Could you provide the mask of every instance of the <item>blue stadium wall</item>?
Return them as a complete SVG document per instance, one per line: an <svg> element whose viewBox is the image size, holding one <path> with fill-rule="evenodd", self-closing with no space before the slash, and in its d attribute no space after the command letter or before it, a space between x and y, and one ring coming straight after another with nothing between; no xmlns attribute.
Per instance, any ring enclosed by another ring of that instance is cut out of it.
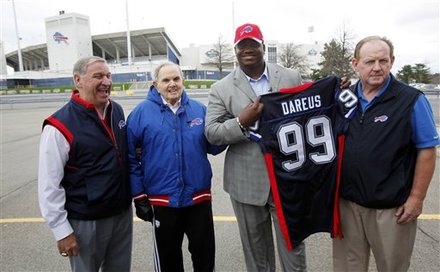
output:
<svg viewBox="0 0 440 272"><path fill-rule="evenodd" d="M74 85L72 77L66 77L62 78L57 78L35 79L7 79L7 88L26 87L30 87L28 86L37 87L49 87L66 86L70 86ZM151 73L147 72L141 72L137 73L130 73L112 74L112 79L113 83L139 82L143 82L152 80Z"/></svg>
<svg viewBox="0 0 440 272"><path fill-rule="evenodd" d="M170 47L167 47L167 56L169 61L174 63L180 65L180 62L178 58L171 49Z"/></svg>
<svg viewBox="0 0 440 272"><path fill-rule="evenodd" d="M6 89L7 87L7 80L5 79L0 79L0 89Z"/></svg>
<svg viewBox="0 0 440 272"><path fill-rule="evenodd" d="M222 76L221 78L220 76L220 72L218 71L195 70L194 70L187 70L182 72L184 72L185 79L191 79L195 80L199 79L216 80L220 79L228 75L231 72L227 71L228 72L223 71Z"/></svg>
<svg viewBox="0 0 440 272"><path fill-rule="evenodd" d="M72 86L74 85L72 77L66 77L62 78L55 78L33 79L6 79L8 80L0 83L0 88L6 88L29 87L49 87L68 86ZM128 73L112 74L112 79L113 83L139 82L152 81L152 74L149 72L138 72L136 73ZM223 72L221 78L219 71L193 70L188 71L183 71L185 79L200 80L217 80L228 75L230 72Z"/></svg>

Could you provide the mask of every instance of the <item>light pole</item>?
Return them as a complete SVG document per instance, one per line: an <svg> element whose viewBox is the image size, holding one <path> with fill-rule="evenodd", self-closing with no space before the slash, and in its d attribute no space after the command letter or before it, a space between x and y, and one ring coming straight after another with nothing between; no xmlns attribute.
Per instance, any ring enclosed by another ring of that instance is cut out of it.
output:
<svg viewBox="0 0 440 272"><path fill-rule="evenodd" d="M126 16L127 34L127 50L128 64L130 68L131 66L131 39L130 35L129 20L128 4L128 0L126 0Z"/></svg>
<svg viewBox="0 0 440 272"><path fill-rule="evenodd" d="M232 34L234 38L235 32L235 5L234 0L232 2L232 29L233 27ZM236 61L234 56L233 61L233 68L235 71L236 67ZM233 47L233 51L235 56L235 54L235 51Z"/></svg>
<svg viewBox="0 0 440 272"><path fill-rule="evenodd" d="M17 20L16 16L15 5L14 0L11 0L13 8L14 19L16 32L18 53L19 67L19 71L22 72L23 70L23 63L21 51L20 42L20 38L18 28Z"/></svg>

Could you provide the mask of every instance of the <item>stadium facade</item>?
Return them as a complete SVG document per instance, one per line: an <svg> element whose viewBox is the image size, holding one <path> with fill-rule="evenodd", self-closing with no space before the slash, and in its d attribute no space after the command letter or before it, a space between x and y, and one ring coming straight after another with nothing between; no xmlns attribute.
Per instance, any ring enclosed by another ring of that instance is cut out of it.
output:
<svg viewBox="0 0 440 272"><path fill-rule="evenodd" d="M29 86L56 86L73 85L72 76L72 67L78 58L94 55L103 57L108 61L114 82L147 82L152 80L152 72L157 65L164 61L170 61L181 65L186 79L221 79L217 66L209 63L209 53L214 48L214 44L197 46L191 45L181 51L177 48L164 28L154 28L129 31L130 39L127 43L127 32L119 32L96 35L91 35L89 17L76 13L65 13L61 10L59 15L45 19L46 35L46 43L30 46L22 49L21 54L23 71L20 71L19 51L15 51L5 54L0 42L0 52L2 63L0 67L0 88L11 88ZM316 44L310 45L300 45L300 53L307 55L312 66L318 64L323 45ZM266 58L268 62L276 63L280 44L275 41L266 41ZM234 62L224 64L222 77L226 75L234 68ZM14 70L13 75L7 75L6 64Z"/></svg>

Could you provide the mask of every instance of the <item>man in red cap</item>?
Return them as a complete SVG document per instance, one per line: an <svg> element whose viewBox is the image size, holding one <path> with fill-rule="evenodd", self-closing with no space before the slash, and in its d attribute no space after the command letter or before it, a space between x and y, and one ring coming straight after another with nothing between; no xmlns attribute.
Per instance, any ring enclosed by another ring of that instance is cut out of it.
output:
<svg viewBox="0 0 440 272"><path fill-rule="evenodd" d="M262 33L257 25L248 23L238 27L236 31L234 43L235 52L239 66L226 77L214 84L211 89L207 111L205 133L208 140L213 144L222 144L229 145L225 160L224 173L224 190L229 193L238 224L245 257L247 271L275 271L275 254L272 230L272 219L275 227L280 263L283 271L306 271L305 247L303 242L292 251L288 251L280 228L271 192L269 179L263 154L257 143L249 141L246 136L247 130L260 116L262 109L259 96L272 91L277 91L281 88L296 86L301 84L301 76L296 70L288 69L275 64L266 63L264 59L265 46Z"/></svg>

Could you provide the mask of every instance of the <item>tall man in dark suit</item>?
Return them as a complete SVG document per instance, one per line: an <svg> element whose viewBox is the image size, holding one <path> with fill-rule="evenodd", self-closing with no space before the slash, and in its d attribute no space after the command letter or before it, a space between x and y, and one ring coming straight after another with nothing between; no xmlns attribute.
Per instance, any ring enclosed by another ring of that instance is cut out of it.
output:
<svg viewBox="0 0 440 272"><path fill-rule="evenodd" d="M226 77L212 86L207 109L205 133L208 140L213 144L219 144L230 145L225 158L224 173L224 190L230 194L231 200L238 223L246 264L248 271L275 271L275 254L272 230L272 219L275 227L277 243L281 266L284 271L306 271L305 247L303 243L289 252L287 248L280 229L270 188L270 184L263 155L257 143L249 141L246 135L249 127L260 117L262 106L258 97L267 92L277 92L280 88L296 86L301 84L300 74L295 70L284 68L275 64L266 63L264 59L265 46L262 33L257 25L251 24L245 24L237 28L234 42L235 52L239 66Z"/></svg>

